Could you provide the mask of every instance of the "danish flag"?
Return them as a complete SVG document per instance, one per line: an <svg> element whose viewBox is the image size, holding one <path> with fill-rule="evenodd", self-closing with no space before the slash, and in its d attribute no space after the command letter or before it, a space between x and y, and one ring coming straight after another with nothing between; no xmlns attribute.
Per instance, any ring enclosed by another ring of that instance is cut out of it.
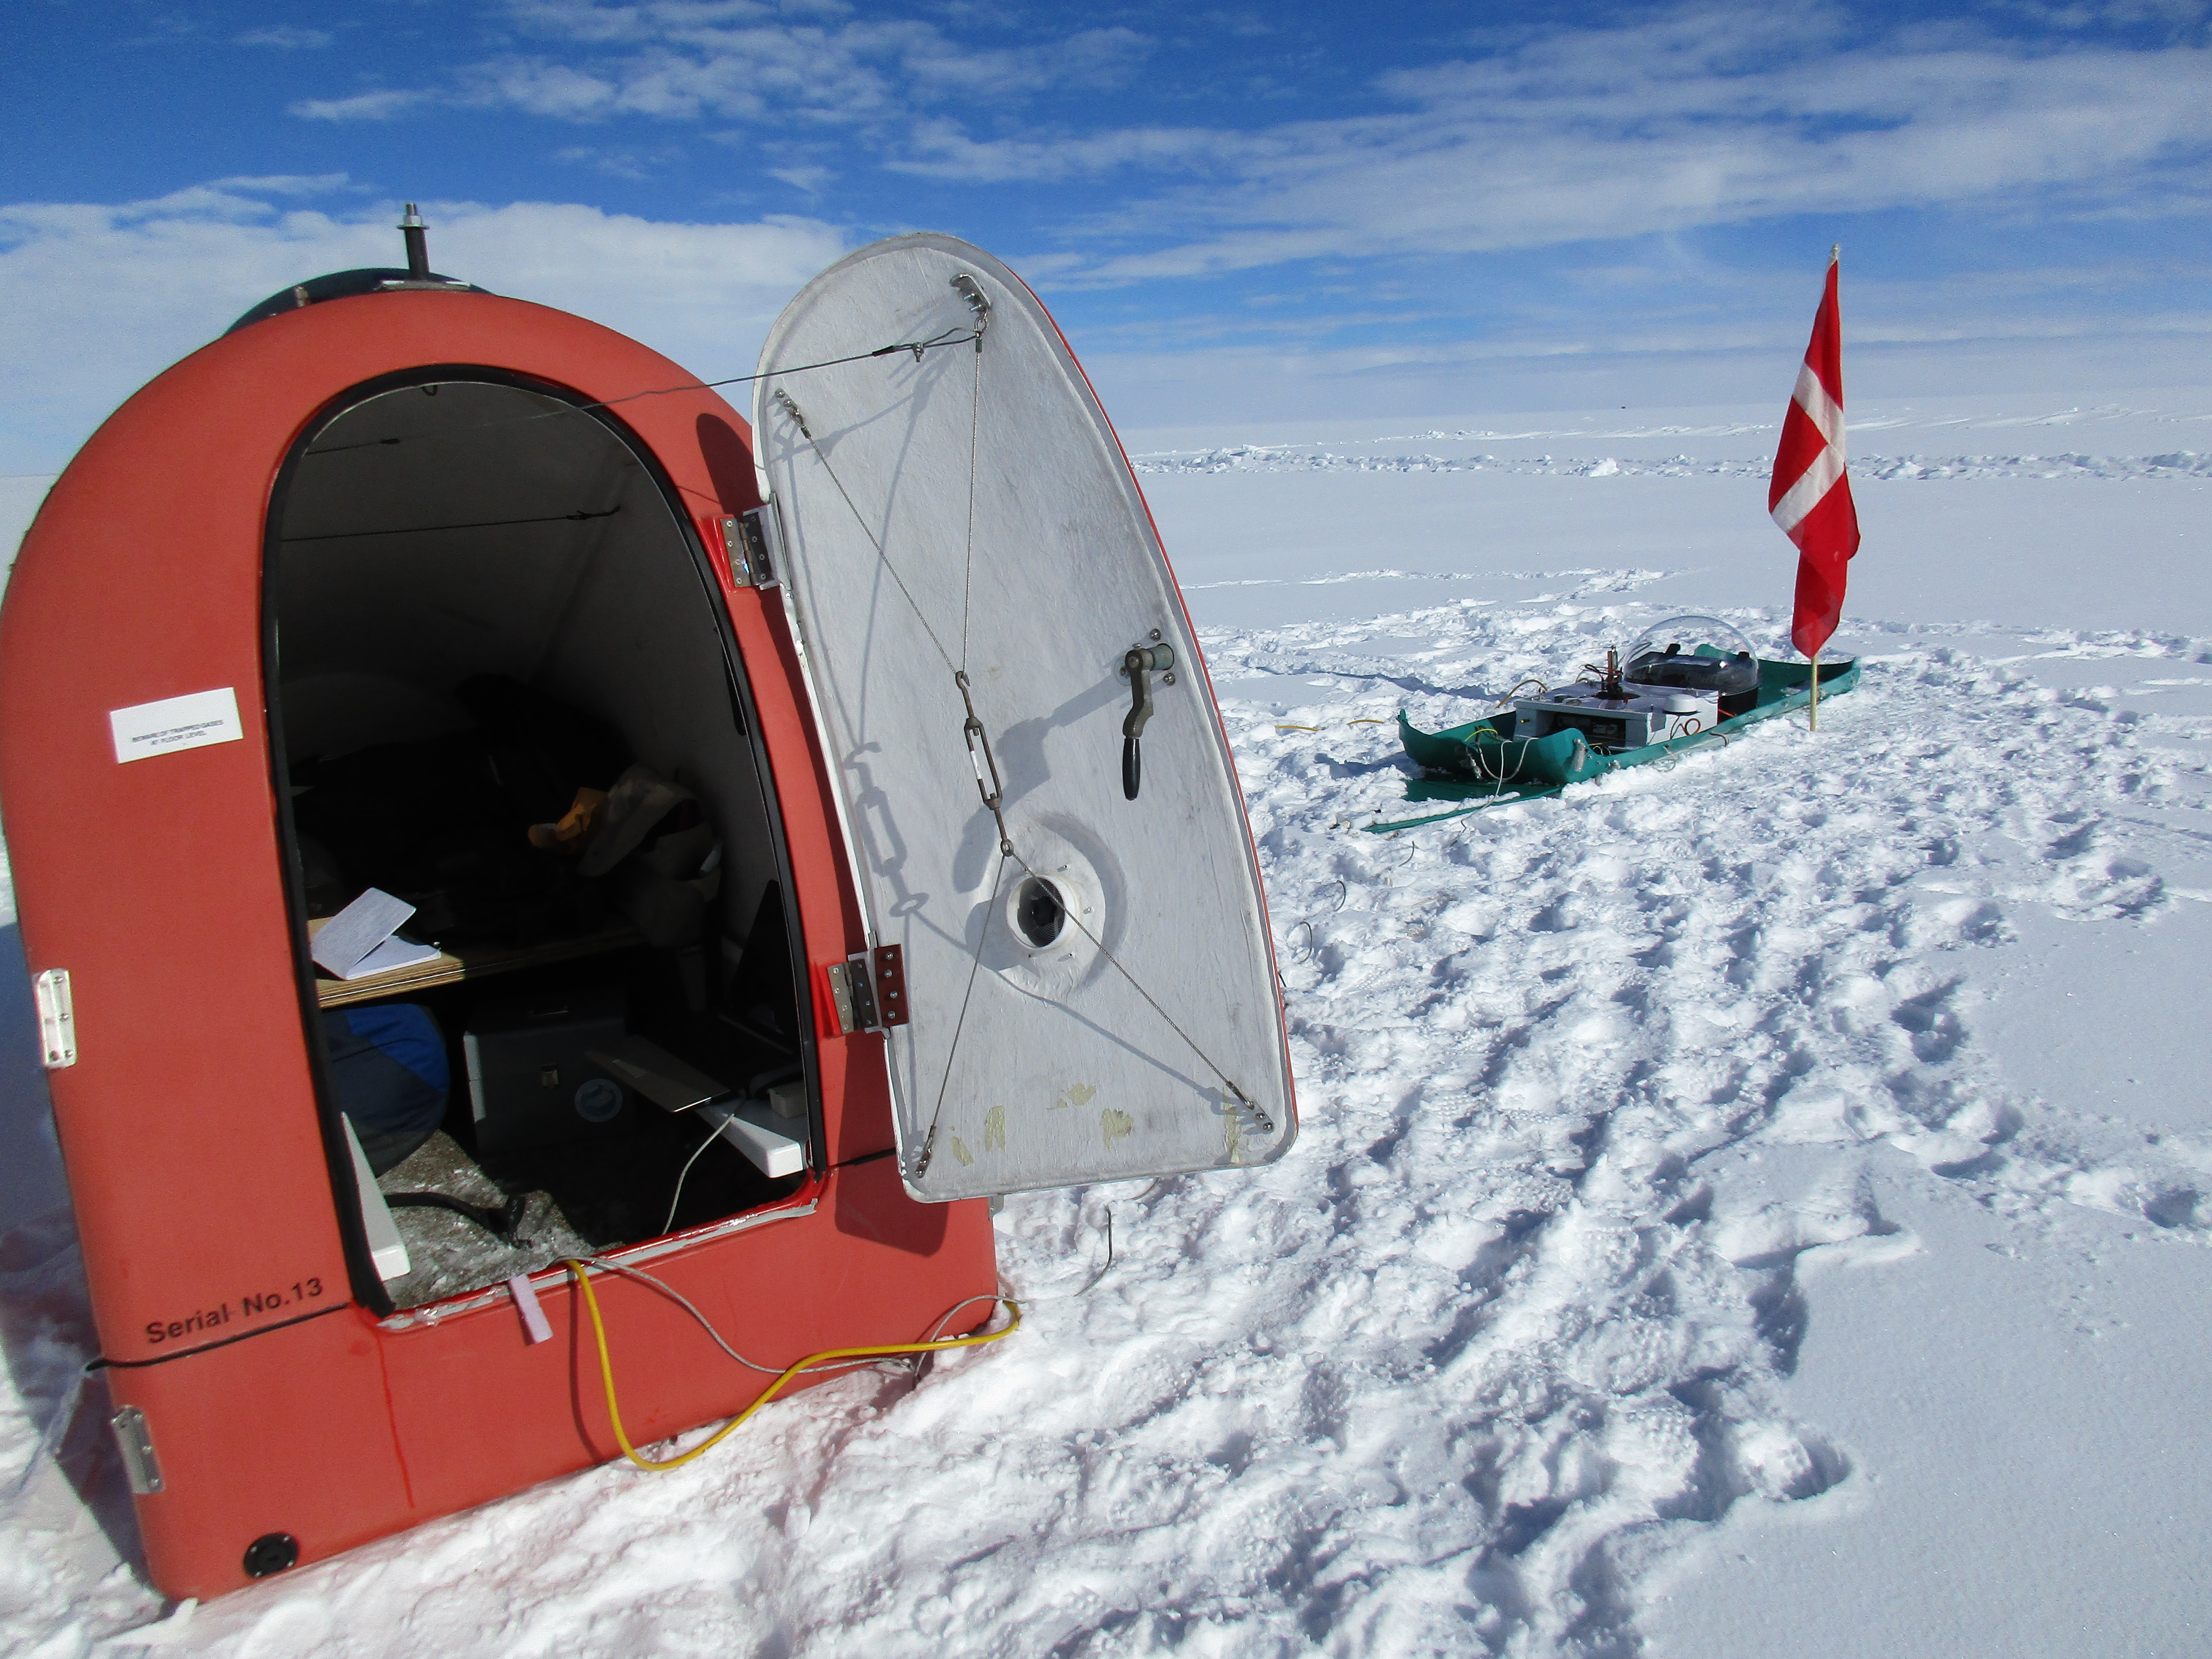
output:
<svg viewBox="0 0 2212 1659"><path fill-rule="evenodd" d="M1823 296L1779 440L1770 490L1770 514L1800 550L1791 640L1802 654L1812 659L1837 629L1844 596L1848 564L1860 545L1860 533L1846 468L1838 279L1839 249L1832 252Z"/></svg>

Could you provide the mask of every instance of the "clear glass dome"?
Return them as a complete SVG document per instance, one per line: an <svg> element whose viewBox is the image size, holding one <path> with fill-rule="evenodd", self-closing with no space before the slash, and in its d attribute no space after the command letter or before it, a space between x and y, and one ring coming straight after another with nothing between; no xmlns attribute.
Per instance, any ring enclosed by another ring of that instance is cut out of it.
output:
<svg viewBox="0 0 2212 1659"><path fill-rule="evenodd" d="M1623 678L1631 684L1718 692L1729 696L1757 690L1759 665L1749 640L1733 625L1711 616L1686 615L1667 619L1647 630L1629 647Z"/></svg>

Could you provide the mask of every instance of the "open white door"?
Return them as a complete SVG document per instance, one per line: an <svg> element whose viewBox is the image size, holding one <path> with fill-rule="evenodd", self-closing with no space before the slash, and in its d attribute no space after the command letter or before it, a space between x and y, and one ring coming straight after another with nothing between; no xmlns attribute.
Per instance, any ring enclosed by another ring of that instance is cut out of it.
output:
<svg viewBox="0 0 2212 1659"><path fill-rule="evenodd" d="M948 236L915 234L855 252L807 285L770 332L756 391L757 455L783 538L781 568L845 817L872 944L902 949L909 1020L886 1031L902 1170L915 1195L930 1200L1267 1162L1285 1151L1296 1132L1288 1062L1261 885L1230 751L1180 597L1126 458L1059 331L1026 285L988 254ZM1124 665L1132 649L1153 654L1139 674L1152 703L1127 780L1125 731L1136 696Z"/></svg>

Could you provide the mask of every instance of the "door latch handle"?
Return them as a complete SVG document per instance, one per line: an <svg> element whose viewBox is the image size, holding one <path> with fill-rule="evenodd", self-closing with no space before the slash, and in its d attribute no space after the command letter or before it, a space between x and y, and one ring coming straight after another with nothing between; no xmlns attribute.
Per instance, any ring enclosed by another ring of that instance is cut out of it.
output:
<svg viewBox="0 0 2212 1659"><path fill-rule="evenodd" d="M1123 723L1122 779L1126 799L1137 799L1141 779L1140 740L1145 726L1155 711L1150 674L1159 672L1172 684L1175 659L1172 648L1164 644L1149 647L1132 647L1125 654L1121 666L1132 686L1132 707Z"/></svg>

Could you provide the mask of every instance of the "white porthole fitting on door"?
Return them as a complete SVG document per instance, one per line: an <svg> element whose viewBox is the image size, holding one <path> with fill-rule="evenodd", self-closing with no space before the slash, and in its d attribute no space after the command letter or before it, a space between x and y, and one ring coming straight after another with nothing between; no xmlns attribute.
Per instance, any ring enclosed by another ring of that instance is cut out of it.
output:
<svg viewBox="0 0 2212 1659"><path fill-rule="evenodd" d="M1089 860L1060 836L1032 829L1027 836L1030 868L1006 884L994 919L984 963L1018 988L1054 1001L1069 994L1091 974L1098 957L1097 940L1105 937L1108 921L1103 885Z"/></svg>

